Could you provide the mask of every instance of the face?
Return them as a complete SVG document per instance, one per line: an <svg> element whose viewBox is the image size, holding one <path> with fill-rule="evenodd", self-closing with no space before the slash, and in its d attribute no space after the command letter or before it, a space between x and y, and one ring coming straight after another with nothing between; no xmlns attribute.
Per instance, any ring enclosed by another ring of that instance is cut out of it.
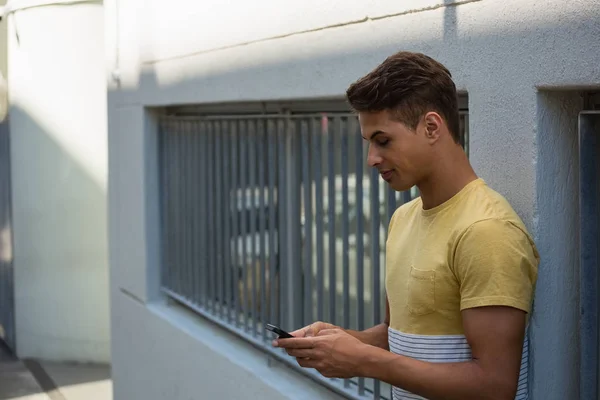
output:
<svg viewBox="0 0 600 400"><path fill-rule="evenodd" d="M434 157L433 145L438 134L439 126L435 127L435 113L428 113L422 120L414 132L402 123L392 119L389 111L359 113L359 120L363 137L369 144L367 161L370 167L377 168L382 178L396 191L405 191L424 180L429 173ZM434 114L434 118L430 119L430 114Z"/></svg>

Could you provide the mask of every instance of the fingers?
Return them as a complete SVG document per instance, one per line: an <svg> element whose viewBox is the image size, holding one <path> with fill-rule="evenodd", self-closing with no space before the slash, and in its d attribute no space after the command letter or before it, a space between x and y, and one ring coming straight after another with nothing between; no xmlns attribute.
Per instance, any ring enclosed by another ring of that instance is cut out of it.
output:
<svg viewBox="0 0 600 400"><path fill-rule="evenodd" d="M312 338L304 337L298 337L300 338L295 338L277 339L273 341L273 346L288 349L309 349L314 348L314 341Z"/></svg>
<svg viewBox="0 0 600 400"><path fill-rule="evenodd" d="M302 367L307 368L316 368L320 366L322 361L308 358L297 358L296 360L298 364Z"/></svg>
<svg viewBox="0 0 600 400"><path fill-rule="evenodd" d="M315 358L315 351L312 349L286 349L287 354L293 357L300 358Z"/></svg>

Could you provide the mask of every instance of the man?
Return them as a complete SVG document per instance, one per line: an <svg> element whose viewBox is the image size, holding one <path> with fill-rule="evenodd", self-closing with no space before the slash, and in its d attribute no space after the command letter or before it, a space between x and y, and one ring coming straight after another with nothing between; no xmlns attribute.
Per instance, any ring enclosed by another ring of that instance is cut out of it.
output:
<svg viewBox="0 0 600 400"><path fill-rule="evenodd" d="M521 220L503 197L491 189L475 174L459 142L459 118L456 89L449 72L442 64L422 54L401 52L390 57L370 73L350 86L346 93L349 103L358 114L363 137L369 143L368 162L394 190L403 191L417 185L421 197L398 208L390 221L387 245L386 283L387 303L386 318L383 323L365 331L345 330L322 321L293 332L294 338L273 341L274 346L282 347L304 367L317 369L323 376L345 378L359 376L378 379L392 384L394 399L468 400L472 399L509 400L527 398L527 349L526 328L536 281L539 256L534 243Z"/></svg>

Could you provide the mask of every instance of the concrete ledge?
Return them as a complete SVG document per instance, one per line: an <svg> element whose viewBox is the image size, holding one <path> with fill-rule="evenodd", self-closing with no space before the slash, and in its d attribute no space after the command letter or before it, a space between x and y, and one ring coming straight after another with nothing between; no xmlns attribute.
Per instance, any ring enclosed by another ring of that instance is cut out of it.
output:
<svg viewBox="0 0 600 400"><path fill-rule="evenodd" d="M118 400L137 398L147 400L181 400L193 398L252 399L269 399L278 400L291 399L306 400L311 399L338 400L342 398L319 384L278 363L269 363L267 355L233 334L226 331L183 307L164 304L154 304L147 306L120 292L113 292L113 319L112 362L114 398Z"/></svg>

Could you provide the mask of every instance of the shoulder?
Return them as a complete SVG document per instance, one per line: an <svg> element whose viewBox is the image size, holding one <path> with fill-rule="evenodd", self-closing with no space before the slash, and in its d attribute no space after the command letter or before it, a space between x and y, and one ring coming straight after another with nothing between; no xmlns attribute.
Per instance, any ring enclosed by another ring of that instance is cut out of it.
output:
<svg viewBox="0 0 600 400"><path fill-rule="evenodd" d="M492 267L498 270L525 263L529 265L531 269L536 270L539 263L539 254L532 236L521 219L506 199L500 194L486 185L481 185L472 192L464 205L461 213L465 216L462 220L456 233L453 249L453 259L456 263L455 268L460 269L462 264L478 262L482 268L481 264L488 263Z"/></svg>
<svg viewBox="0 0 600 400"><path fill-rule="evenodd" d="M482 184L476 186L462 202L460 214L461 220L457 227L460 231L459 234L476 231L483 234L487 232L491 234L501 232L510 232L519 236L523 235L533 242L532 238L525 225L522 220L512 206L505 197L482 181Z"/></svg>
<svg viewBox="0 0 600 400"><path fill-rule="evenodd" d="M468 247L472 247L491 242L498 242L507 241L509 242L520 241L527 245L534 246L533 240L524 226L517 221L512 219L507 219L496 217L490 217L492 218L480 219L472 223L462 231L458 239L457 246Z"/></svg>

